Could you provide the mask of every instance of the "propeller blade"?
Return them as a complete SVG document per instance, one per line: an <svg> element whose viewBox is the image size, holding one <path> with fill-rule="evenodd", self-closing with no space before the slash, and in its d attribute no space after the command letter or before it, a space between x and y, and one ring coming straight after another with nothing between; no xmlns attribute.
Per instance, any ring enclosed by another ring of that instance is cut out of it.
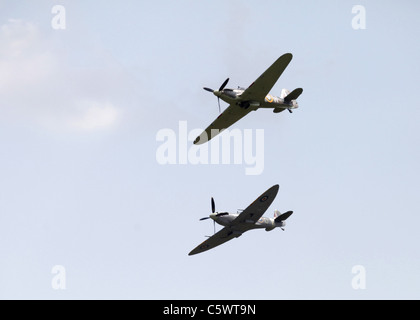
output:
<svg viewBox="0 0 420 320"><path fill-rule="evenodd" d="M214 90L210 88L204 87L203 89L210 92L214 92Z"/></svg>
<svg viewBox="0 0 420 320"><path fill-rule="evenodd" d="M227 84L229 80L229 78L227 78L223 83L219 89L219 91L222 91L225 87Z"/></svg>
<svg viewBox="0 0 420 320"><path fill-rule="evenodd" d="M212 196L211 201L212 213L216 212L215 211L215 203L213 198Z"/></svg>
<svg viewBox="0 0 420 320"><path fill-rule="evenodd" d="M209 217L204 217L200 219L198 220L201 221L211 218Z"/></svg>
<svg viewBox="0 0 420 320"><path fill-rule="evenodd" d="M220 101L220 98L218 96L218 100L219 114L221 113Z"/></svg>
<svg viewBox="0 0 420 320"><path fill-rule="evenodd" d="M292 113L292 111L289 107L288 109L289 113Z"/></svg>
<svg viewBox="0 0 420 320"><path fill-rule="evenodd" d="M215 230L216 230L215 225L215 221L213 219L214 229L214 235L216 233Z"/></svg>

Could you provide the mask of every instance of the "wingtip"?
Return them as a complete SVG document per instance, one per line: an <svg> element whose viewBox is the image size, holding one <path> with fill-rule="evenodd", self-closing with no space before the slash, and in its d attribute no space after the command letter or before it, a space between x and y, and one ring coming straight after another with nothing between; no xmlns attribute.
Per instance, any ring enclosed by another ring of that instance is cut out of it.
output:
<svg viewBox="0 0 420 320"><path fill-rule="evenodd" d="M205 143L208 142L207 138L205 137L201 137L201 135L199 136L194 140L193 144L196 145L200 145Z"/></svg>
<svg viewBox="0 0 420 320"><path fill-rule="evenodd" d="M200 142L200 137L198 137L194 140L193 144L196 145L202 144L198 142Z"/></svg>
<svg viewBox="0 0 420 320"><path fill-rule="evenodd" d="M279 190L279 184L277 184L273 186L272 188L273 192L274 190L275 196L278 194Z"/></svg>
<svg viewBox="0 0 420 320"><path fill-rule="evenodd" d="M193 252L196 250L191 250L193 251L189 252L188 256L191 256L197 254L197 252Z"/></svg>
<svg viewBox="0 0 420 320"><path fill-rule="evenodd" d="M293 57L294 56L290 53L286 53L282 55L277 59L277 62L285 63L286 65L287 66L291 61Z"/></svg>

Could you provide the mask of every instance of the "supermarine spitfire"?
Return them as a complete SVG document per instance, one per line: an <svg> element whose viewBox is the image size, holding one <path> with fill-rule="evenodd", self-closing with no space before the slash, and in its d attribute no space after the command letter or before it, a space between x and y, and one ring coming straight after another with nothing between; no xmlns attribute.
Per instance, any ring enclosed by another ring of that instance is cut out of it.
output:
<svg viewBox="0 0 420 320"><path fill-rule="evenodd" d="M234 214L226 212L216 212L213 198L211 199L212 213L207 217L202 218L199 220L205 220L211 218L214 222L214 229L216 222L225 227L200 244L189 253L189 255L197 254L208 250L240 236L245 232L250 230L263 228L267 231L270 231L278 227L283 230L286 224L285 220L294 212L292 210L282 214L276 210L274 212L274 218L261 217L264 213L273 202L279 190L279 185L274 185L257 198L255 201L239 214Z"/></svg>
<svg viewBox="0 0 420 320"><path fill-rule="evenodd" d="M246 89L242 88L234 89L225 88L230 78L225 80L218 90L215 90L205 87L205 90L213 93L218 99L220 115L209 125L202 134L195 139L194 144L199 145L205 143L242 118L252 111L255 111L260 108L273 108L273 113L278 113L287 109L291 114L293 109L299 108L296 100L303 92L303 88L298 88L290 92L286 89L282 90L280 97L269 95L270 91L292 59L292 53L286 53L279 58L256 80ZM223 113L220 113L220 98L230 105L225 109Z"/></svg>

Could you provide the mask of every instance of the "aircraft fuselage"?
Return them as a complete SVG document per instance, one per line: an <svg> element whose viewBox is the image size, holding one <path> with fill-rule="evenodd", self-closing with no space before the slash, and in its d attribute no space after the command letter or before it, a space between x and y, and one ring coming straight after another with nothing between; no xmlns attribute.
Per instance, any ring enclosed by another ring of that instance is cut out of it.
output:
<svg viewBox="0 0 420 320"><path fill-rule="evenodd" d="M248 230L261 228L265 229L269 231L277 227L284 227L286 222L274 222L274 218L262 217L256 222L251 221L247 221L239 223L240 224L235 224L234 220L240 215L238 214L228 214L221 216L217 217L216 215L210 215L211 218L217 223L221 225L226 227L230 226L242 229L244 232Z"/></svg>
<svg viewBox="0 0 420 320"><path fill-rule="evenodd" d="M241 99L241 95L246 90L242 89L224 89L221 91L215 91L212 93L227 103L230 104L234 103L246 109L250 107L254 109L261 108L274 108L278 112L282 111L286 109L294 109L298 108L298 104L296 100L288 101L284 101L284 99L280 97L267 94L263 101L251 101Z"/></svg>

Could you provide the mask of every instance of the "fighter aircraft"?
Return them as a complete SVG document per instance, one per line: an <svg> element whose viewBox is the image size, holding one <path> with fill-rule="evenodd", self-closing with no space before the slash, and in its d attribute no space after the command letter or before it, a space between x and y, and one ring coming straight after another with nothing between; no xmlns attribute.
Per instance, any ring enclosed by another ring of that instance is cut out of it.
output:
<svg viewBox="0 0 420 320"><path fill-rule="evenodd" d="M202 218L199 220L213 219L214 229L215 231L215 222L225 227L219 231L192 250L189 255L197 254L206 251L224 243L234 238L238 238L245 232L254 229L263 228L267 231L270 231L279 226L283 231L286 224L285 220L294 212L292 210L282 214L277 210L274 211L274 218L261 217L274 200L279 190L279 185L274 185L261 195L250 205L244 210L238 214L234 214L226 212L216 212L215 207L214 198L211 199L212 213L207 217Z"/></svg>
<svg viewBox="0 0 420 320"><path fill-rule="evenodd" d="M298 108L298 104L296 100L303 92L303 88L298 88L290 92L286 89L282 89L280 97L270 95L269 92L277 81L292 59L292 53L286 53L279 58L256 80L246 89L239 87L236 89L231 89L225 88L230 78L225 80L218 90L214 90L206 87L202 89L213 93L218 98L219 110L220 115L214 120L202 134L195 139L194 144L199 145L205 143L242 118L252 111L255 111L260 108L273 108L273 113L278 113L287 109L291 114L292 110ZM220 113L220 98L230 105L225 109L223 113Z"/></svg>

